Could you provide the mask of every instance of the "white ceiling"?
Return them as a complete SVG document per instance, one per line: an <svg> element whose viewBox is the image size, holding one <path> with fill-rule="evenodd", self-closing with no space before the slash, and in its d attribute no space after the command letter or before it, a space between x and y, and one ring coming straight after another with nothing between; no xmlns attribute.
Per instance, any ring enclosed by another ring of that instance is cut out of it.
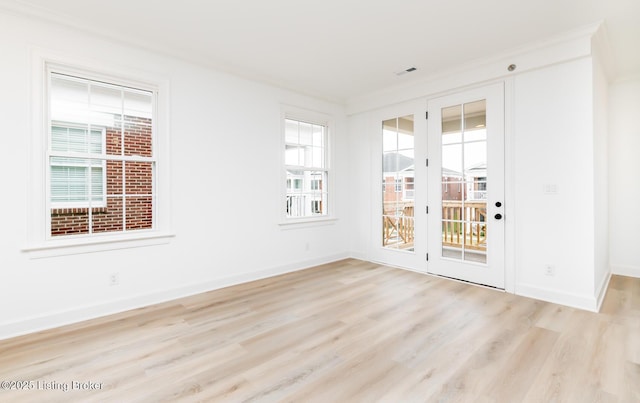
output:
<svg viewBox="0 0 640 403"><path fill-rule="evenodd" d="M640 73L640 0L309 0L0 0L0 7L61 21L117 39L250 78L332 100L341 101L387 87L430 76L472 61L494 55L604 20L610 42L617 76ZM417 72L398 76L393 73L414 66Z"/></svg>

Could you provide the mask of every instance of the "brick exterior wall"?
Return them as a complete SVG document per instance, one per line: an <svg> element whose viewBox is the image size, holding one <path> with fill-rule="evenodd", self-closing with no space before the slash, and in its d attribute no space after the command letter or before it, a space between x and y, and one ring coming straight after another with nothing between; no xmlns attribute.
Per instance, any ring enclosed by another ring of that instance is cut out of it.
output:
<svg viewBox="0 0 640 403"><path fill-rule="evenodd" d="M126 220L126 230L151 229L153 224L153 164L145 162L117 161L110 160L106 162L106 207L92 207L91 216L91 226L93 233L116 232L122 231ZM111 155L137 156L152 157L152 130L151 119L129 116L125 116L124 125L124 149L122 145L123 137L120 128L121 122L116 120L114 126L106 129L106 154ZM89 234L89 208L53 208L51 212L51 236L82 234Z"/></svg>
<svg viewBox="0 0 640 403"><path fill-rule="evenodd" d="M450 201L460 201L466 198L466 187L464 183L460 182L461 178L459 177L442 177L442 199Z"/></svg>
<svg viewBox="0 0 640 403"><path fill-rule="evenodd" d="M390 176L386 177L385 176L383 197L383 201L388 203L391 202L403 202L403 191L396 191L395 176ZM401 177L399 178L402 182L402 189L405 189L408 185L412 187L406 189L408 190L414 190L415 186L414 182L407 181L407 177Z"/></svg>

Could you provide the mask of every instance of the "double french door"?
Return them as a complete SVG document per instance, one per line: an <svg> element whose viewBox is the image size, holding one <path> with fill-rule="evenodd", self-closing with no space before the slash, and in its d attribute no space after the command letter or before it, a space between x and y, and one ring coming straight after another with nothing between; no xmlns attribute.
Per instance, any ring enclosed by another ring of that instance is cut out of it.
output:
<svg viewBox="0 0 640 403"><path fill-rule="evenodd" d="M444 276L504 289L504 93L502 83L428 100L428 121L418 113L401 114L382 119L380 126L382 153L379 171L381 187L379 222L378 257L384 262Z"/></svg>

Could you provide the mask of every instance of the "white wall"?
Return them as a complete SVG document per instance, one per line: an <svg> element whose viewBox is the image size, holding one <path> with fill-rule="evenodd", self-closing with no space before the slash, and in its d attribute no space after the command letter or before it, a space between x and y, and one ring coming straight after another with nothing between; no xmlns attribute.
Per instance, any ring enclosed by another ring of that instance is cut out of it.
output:
<svg viewBox="0 0 640 403"><path fill-rule="evenodd" d="M371 220L372 215L373 201L371 195L372 183L372 137L380 133L372 132L372 120L368 114L361 114L350 117L348 123L349 143L349 176L350 180L349 193L349 214L351 227L350 248L352 256L362 259L371 259L371 252L374 224Z"/></svg>
<svg viewBox="0 0 640 403"><path fill-rule="evenodd" d="M516 249L517 293L577 306L586 306L594 296L594 165L592 63L591 58L583 58L518 75L515 80L515 155ZM545 276L545 265L554 265L555 276ZM557 189L557 194L545 194L544 188L550 185Z"/></svg>
<svg viewBox="0 0 640 403"><path fill-rule="evenodd" d="M609 95L609 128L610 132L609 147L610 219L610 247L612 272L619 274L640 277L640 246L638 245L640 224L640 157L640 127L638 123L640 115L640 74L617 81L611 85Z"/></svg>
<svg viewBox="0 0 640 403"><path fill-rule="evenodd" d="M342 107L286 91L212 71L206 68L91 36L71 29L0 13L0 120L2 124L0 169L4 180L0 209L3 213L0 249L0 338L45 328L264 276L337 259L348 256L346 157L346 123ZM172 218L175 237L167 245L37 259L22 251L27 237L27 186L31 109L31 53L34 48L87 59L164 77L170 81ZM280 196L281 176L281 107L282 103L333 115L335 120L333 165L336 180L334 204L338 220L330 225L284 230L277 224L284 202ZM120 286L108 286L108 278L113 271L120 273ZM233 150L244 150L241 156Z"/></svg>

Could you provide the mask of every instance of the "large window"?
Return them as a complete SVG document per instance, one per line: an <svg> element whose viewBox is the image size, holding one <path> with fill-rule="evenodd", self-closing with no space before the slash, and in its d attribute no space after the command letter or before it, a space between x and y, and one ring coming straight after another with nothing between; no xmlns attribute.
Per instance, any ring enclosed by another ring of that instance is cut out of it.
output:
<svg viewBox="0 0 640 403"><path fill-rule="evenodd" d="M155 183L156 161L154 150L154 109L155 95L152 90L140 89L111 82L100 81L64 72L49 71L48 106L48 145L47 149L48 185L47 209L50 237L88 235L102 233L120 233L154 229L155 215Z"/></svg>
<svg viewBox="0 0 640 403"><path fill-rule="evenodd" d="M285 167L287 184L285 209L287 218L302 218L324 216L328 215L328 193L329 169L327 160L328 140L328 128L326 124L289 118L285 118Z"/></svg>

